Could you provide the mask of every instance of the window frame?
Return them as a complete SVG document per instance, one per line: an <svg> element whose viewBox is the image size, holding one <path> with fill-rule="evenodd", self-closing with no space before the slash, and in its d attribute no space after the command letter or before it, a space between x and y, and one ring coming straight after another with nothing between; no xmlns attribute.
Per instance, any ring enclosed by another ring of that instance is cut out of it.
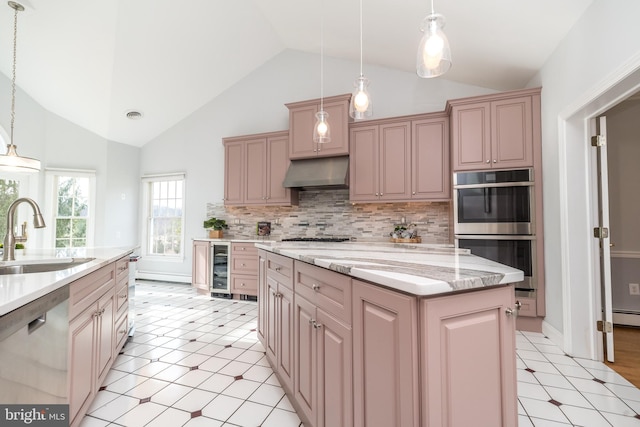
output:
<svg viewBox="0 0 640 427"><path fill-rule="evenodd" d="M45 247L55 248L56 233L57 201L59 177L89 178L89 214L87 218L86 233L86 243L84 248L90 248L95 246L96 201L96 170L90 170L47 168L45 172L46 189L45 200L45 215L48 231L45 235Z"/></svg>
<svg viewBox="0 0 640 427"><path fill-rule="evenodd" d="M141 254L145 260L156 262L160 261L182 263L186 258L185 250L186 246L185 238L186 218L186 173L182 172L174 173L147 175L143 176L141 180L142 190L142 207ZM152 187L154 183L164 181L182 181L182 213L181 220L182 222L180 240L180 253L173 255L150 253L149 248L150 230L152 207Z"/></svg>

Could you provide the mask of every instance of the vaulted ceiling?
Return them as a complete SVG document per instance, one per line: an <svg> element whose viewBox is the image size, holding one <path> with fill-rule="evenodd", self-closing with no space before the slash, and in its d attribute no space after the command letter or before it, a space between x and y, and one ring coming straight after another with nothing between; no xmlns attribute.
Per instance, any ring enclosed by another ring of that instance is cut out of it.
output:
<svg viewBox="0 0 640 427"><path fill-rule="evenodd" d="M18 53L17 84L46 109L109 140L141 146L202 106L285 49L316 53L320 52L320 13L324 16L324 55L359 62L359 0L197 0L181 1L153 0L20 0L26 9L18 15ZM445 31L451 46L454 66L441 78L498 90L521 89L540 68L593 0L435 0L435 11L444 15L447 22ZM419 25L431 8L429 0L363 0L364 62L415 73L415 51L420 38ZM11 78L13 32L13 10L5 4L0 5L0 72ZM133 123L124 116L130 110L143 110L144 120Z"/></svg>

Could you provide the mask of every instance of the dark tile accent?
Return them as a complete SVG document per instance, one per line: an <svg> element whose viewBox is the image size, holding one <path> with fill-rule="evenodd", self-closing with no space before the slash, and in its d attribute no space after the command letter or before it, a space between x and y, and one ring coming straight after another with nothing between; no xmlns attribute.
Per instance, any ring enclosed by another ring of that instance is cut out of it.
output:
<svg viewBox="0 0 640 427"><path fill-rule="evenodd" d="M197 340L195 339L190 339L189 342L194 342Z"/></svg>
<svg viewBox="0 0 640 427"><path fill-rule="evenodd" d="M151 397L147 397L147 398L140 399L140 402L138 403L142 404L147 403L151 401Z"/></svg>
<svg viewBox="0 0 640 427"><path fill-rule="evenodd" d="M606 382L597 378L593 378L593 381L597 382L601 384L605 384Z"/></svg>
<svg viewBox="0 0 640 427"><path fill-rule="evenodd" d="M107 389L107 386L101 386L99 389L99 391L102 391Z"/></svg>
<svg viewBox="0 0 640 427"><path fill-rule="evenodd" d="M243 376L241 375L237 375L239 376L236 376L235 375L234 380L238 381L236 380L242 380L243 378Z"/></svg>
<svg viewBox="0 0 640 427"><path fill-rule="evenodd" d="M240 316L244 316L245 314L246 313L241 313Z"/></svg>
<svg viewBox="0 0 640 427"><path fill-rule="evenodd" d="M528 368L527 368L524 370L531 373L535 373L536 371L532 369Z"/></svg>
<svg viewBox="0 0 640 427"><path fill-rule="evenodd" d="M195 308L193 307L189 307L190 310Z"/></svg>
<svg viewBox="0 0 640 427"><path fill-rule="evenodd" d="M640 415L638 413L637 415L636 413L635 418L640 419Z"/></svg>
<svg viewBox="0 0 640 427"><path fill-rule="evenodd" d="M229 344L224 346L226 347L224 348L229 348L233 346Z"/></svg>
<svg viewBox="0 0 640 427"><path fill-rule="evenodd" d="M190 367L190 369L191 371L196 370L200 369L199 368L198 366L194 366Z"/></svg>
<svg viewBox="0 0 640 427"><path fill-rule="evenodd" d="M220 311L216 310L212 312L217 313Z"/></svg>
<svg viewBox="0 0 640 427"><path fill-rule="evenodd" d="M159 358L154 358L156 359L150 359L150 361L151 363L156 362L160 361L159 360Z"/></svg>
<svg viewBox="0 0 640 427"><path fill-rule="evenodd" d="M560 406L563 404L553 399L550 400L548 402L556 406Z"/></svg>
<svg viewBox="0 0 640 427"><path fill-rule="evenodd" d="M202 416L202 411L200 410L192 412L191 413L191 418L194 418Z"/></svg>
<svg viewBox="0 0 640 427"><path fill-rule="evenodd" d="M255 332L257 330L255 328L250 330L251 332Z"/></svg>
<svg viewBox="0 0 640 427"><path fill-rule="evenodd" d="M226 325L222 324L220 325L217 326L219 327L223 327Z"/></svg>
<svg viewBox="0 0 640 427"><path fill-rule="evenodd" d="M195 323L195 321L190 321L187 323Z"/></svg>

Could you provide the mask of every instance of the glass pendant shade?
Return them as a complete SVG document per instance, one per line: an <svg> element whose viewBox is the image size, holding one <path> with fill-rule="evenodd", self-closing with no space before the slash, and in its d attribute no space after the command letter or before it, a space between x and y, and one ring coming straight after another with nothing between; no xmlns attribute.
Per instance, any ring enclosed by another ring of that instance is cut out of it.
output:
<svg viewBox="0 0 640 427"><path fill-rule="evenodd" d="M329 114L322 109L315 114L317 120L314 126L313 141L317 143L327 143L331 141L330 129L328 121Z"/></svg>
<svg viewBox="0 0 640 427"><path fill-rule="evenodd" d="M442 29L445 23L444 17L440 14L432 13L427 16L423 21L420 29L424 34L420 42L417 53L417 73L419 77L426 78L430 78L439 76L447 72L451 66L451 52L448 40Z"/></svg>
<svg viewBox="0 0 640 427"><path fill-rule="evenodd" d="M16 150L16 146L12 144L8 144L6 154L0 156L0 172L38 172L41 167L40 161L35 159L19 156Z"/></svg>
<svg viewBox="0 0 640 427"><path fill-rule="evenodd" d="M354 84L355 89L352 95L349 110L349 116L357 120L372 116L372 110L371 99L368 90L369 80L365 77L361 75L361 76L357 78Z"/></svg>

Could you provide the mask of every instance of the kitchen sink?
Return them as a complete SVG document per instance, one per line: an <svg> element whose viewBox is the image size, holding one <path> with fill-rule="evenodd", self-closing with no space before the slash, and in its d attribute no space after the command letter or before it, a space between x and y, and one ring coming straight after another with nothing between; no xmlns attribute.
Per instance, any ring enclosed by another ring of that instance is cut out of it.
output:
<svg viewBox="0 0 640 427"><path fill-rule="evenodd" d="M63 270L78 266L91 261L96 258L62 258L60 259L55 259L39 262L27 261L0 266L0 275L24 274L57 271Z"/></svg>

